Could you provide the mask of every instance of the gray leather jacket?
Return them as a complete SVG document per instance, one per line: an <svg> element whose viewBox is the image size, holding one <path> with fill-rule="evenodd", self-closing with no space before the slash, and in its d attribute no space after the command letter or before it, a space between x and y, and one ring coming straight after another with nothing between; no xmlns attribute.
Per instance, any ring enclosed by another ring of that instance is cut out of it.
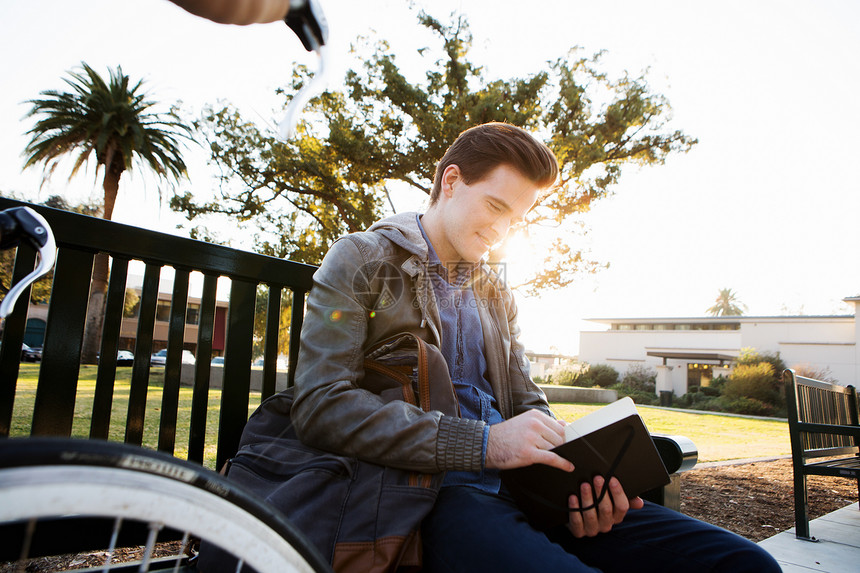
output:
<svg viewBox="0 0 860 573"><path fill-rule="evenodd" d="M438 411L425 412L403 401L385 402L362 386L365 351L384 339L408 331L440 347L440 319L428 271L428 248L413 213L402 213L378 222L365 232L348 235L335 242L314 276L314 287L309 294L296 373L295 401L291 413L298 437L309 446L387 466L427 473L446 471L477 471L482 467L483 421L441 415ZM534 407L550 414L544 393L530 380L528 363L518 339L517 312L512 293L486 265L482 266L473 287L483 328L489 377L502 414L506 419Z"/></svg>

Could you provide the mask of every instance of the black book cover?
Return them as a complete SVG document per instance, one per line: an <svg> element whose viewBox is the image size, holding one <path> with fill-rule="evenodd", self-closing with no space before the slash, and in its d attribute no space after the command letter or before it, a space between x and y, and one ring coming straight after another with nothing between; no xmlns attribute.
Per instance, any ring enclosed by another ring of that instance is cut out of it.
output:
<svg viewBox="0 0 860 573"><path fill-rule="evenodd" d="M581 482L591 482L597 474L608 478L613 474L619 481L630 499L652 489L669 484L670 478L648 431L630 399L625 398L570 424L566 431L569 441L552 450L576 465L574 471L567 472L542 464L502 471L501 478L507 489L534 526L542 530L567 523L569 518L568 499L571 494L579 494ZM576 428L579 421L585 421L584 430Z"/></svg>

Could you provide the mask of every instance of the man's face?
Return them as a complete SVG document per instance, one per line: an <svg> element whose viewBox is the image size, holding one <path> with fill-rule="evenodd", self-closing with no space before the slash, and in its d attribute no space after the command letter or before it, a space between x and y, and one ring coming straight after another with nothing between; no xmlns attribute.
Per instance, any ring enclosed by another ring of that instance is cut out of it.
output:
<svg viewBox="0 0 860 573"><path fill-rule="evenodd" d="M443 264L462 261L473 263L478 261L505 238L511 226L522 220L535 203L540 189L536 184L508 165L498 165L481 180L470 184L465 183L457 165L451 165L443 173L442 194L439 198L444 229L441 245L433 244Z"/></svg>

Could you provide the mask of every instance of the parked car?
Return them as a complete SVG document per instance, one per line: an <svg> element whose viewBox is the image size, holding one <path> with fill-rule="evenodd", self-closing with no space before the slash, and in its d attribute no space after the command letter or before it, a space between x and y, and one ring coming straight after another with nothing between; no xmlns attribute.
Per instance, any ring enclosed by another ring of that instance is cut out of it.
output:
<svg viewBox="0 0 860 573"><path fill-rule="evenodd" d="M167 353L167 349L162 349L151 356L150 362L152 366L164 366L166 363ZM183 350L181 360L182 364L195 364L196 360L193 354L188 350Z"/></svg>
<svg viewBox="0 0 860 573"><path fill-rule="evenodd" d="M21 362L40 362L42 358L42 347L31 347L26 344L22 344L22 351Z"/></svg>
<svg viewBox="0 0 860 573"><path fill-rule="evenodd" d="M285 356L279 356L276 360L276 369L284 371L288 370L288 362ZM265 362L264 357L260 357L253 361L252 366L259 367L263 367Z"/></svg>
<svg viewBox="0 0 860 573"><path fill-rule="evenodd" d="M117 350L117 359L116 366L133 366L134 356L132 352L127 350ZM101 362L100 361L100 354L97 354L97 361Z"/></svg>
<svg viewBox="0 0 860 573"><path fill-rule="evenodd" d="M151 366L164 366L166 362L167 353L167 349L163 349L152 355L150 360Z"/></svg>
<svg viewBox="0 0 860 573"><path fill-rule="evenodd" d="M134 357L133 352L126 350L119 350L117 356L117 366L129 366L133 365Z"/></svg>

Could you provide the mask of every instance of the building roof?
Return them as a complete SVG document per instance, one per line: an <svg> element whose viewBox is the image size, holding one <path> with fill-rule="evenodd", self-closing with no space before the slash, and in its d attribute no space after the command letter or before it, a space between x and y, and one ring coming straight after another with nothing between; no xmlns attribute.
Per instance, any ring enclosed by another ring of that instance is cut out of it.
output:
<svg viewBox="0 0 860 573"><path fill-rule="evenodd" d="M646 355L666 359L693 360L714 360L722 362L736 360L737 356L714 352L700 351L648 351Z"/></svg>

